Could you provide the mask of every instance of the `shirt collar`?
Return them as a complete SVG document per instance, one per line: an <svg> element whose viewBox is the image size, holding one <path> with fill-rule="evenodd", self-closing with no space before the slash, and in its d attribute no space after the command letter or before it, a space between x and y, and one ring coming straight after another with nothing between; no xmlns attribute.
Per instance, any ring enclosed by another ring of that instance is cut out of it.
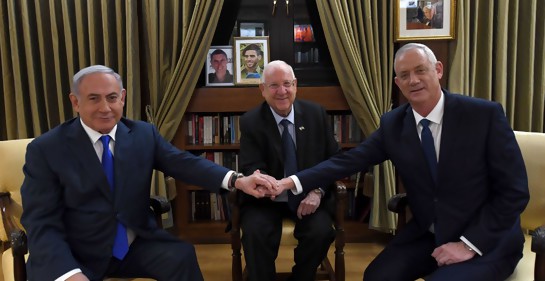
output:
<svg viewBox="0 0 545 281"><path fill-rule="evenodd" d="M84 123L82 119L80 117L80 121L81 123L83 128L89 137L93 144L97 142L103 134L100 133L92 129ZM115 143L115 136L117 128L117 123L108 134L111 138Z"/></svg>
<svg viewBox="0 0 545 281"><path fill-rule="evenodd" d="M421 120L425 118L436 124L441 124L443 115L444 113L444 94L441 90L441 94L440 99L436 105L428 115L428 116L424 117L417 113L413 108L413 112L416 123L418 125Z"/></svg>
<svg viewBox="0 0 545 281"><path fill-rule="evenodd" d="M285 119L289 120L293 125L294 123L294 108L292 103L291 107L290 112L286 117L281 116L274 111L272 107L270 107L270 109L274 117L277 124L278 126L282 120Z"/></svg>

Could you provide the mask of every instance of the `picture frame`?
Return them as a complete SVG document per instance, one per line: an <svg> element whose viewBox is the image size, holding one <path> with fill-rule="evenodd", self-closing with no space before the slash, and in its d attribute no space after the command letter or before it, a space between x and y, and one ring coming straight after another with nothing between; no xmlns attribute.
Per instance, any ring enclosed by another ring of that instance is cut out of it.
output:
<svg viewBox="0 0 545 281"><path fill-rule="evenodd" d="M234 86L233 59L232 46L226 45L228 46L211 46L207 54L205 69L206 69L206 86ZM222 73L225 71L225 74Z"/></svg>
<svg viewBox="0 0 545 281"><path fill-rule="evenodd" d="M268 64L270 59L269 44L269 36L257 36L255 37L233 37L233 54L235 70L234 69L235 79L235 84L240 85L259 85L264 66Z"/></svg>
<svg viewBox="0 0 545 281"><path fill-rule="evenodd" d="M455 39L456 7L456 0L433 0L429 1L419 0L394 0L394 18L395 22L394 29L394 36L395 41L439 40L451 39Z"/></svg>
<svg viewBox="0 0 545 281"><path fill-rule="evenodd" d="M239 22L238 23L238 36L241 37L257 37L266 36L268 35L268 31L267 31L265 22L247 22L241 21Z"/></svg>

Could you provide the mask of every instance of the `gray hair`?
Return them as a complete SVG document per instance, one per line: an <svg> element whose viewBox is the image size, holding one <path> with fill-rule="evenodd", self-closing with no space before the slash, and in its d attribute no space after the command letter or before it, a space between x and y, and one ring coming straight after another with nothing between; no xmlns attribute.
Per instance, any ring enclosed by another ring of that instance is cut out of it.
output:
<svg viewBox="0 0 545 281"><path fill-rule="evenodd" d="M267 65L266 64L263 70L263 74L261 77L261 83L265 83L265 74L272 70L273 69L280 68L284 68L288 69L294 79L296 78L292 67L290 65L283 61L280 60L270 61Z"/></svg>
<svg viewBox="0 0 545 281"><path fill-rule="evenodd" d="M79 85L84 77L87 75L95 73L104 73L108 74L113 75L119 84L121 90L122 88L123 90L123 83L120 75L110 68L102 65L93 65L82 69L76 73L73 77L72 83L71 90L73 94L79 97Z"/></svg>
<svg viewBox="0 0 545 281"><path fill-rule="evenodd" d="M424 44L416 43L407 43L409 44L404 45L396 52L394 60L394 66L395 66L400 56L407 52L407 51L415 49L422 50L428 59L429 62L433 65L437 64L437 59L435 55L431 49L425 45Z"/></svg>

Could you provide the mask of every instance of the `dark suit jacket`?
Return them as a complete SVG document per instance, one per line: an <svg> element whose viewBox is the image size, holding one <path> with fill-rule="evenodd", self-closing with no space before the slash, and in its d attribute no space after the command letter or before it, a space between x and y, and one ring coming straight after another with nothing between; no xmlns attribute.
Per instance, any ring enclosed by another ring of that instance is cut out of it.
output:
<svg viewBox="0 0 545 281"><path fill-rule="evenodd" d="M503 112L501 105L488 101L451 94L445 91L445 102L438 167L438 183L436 187L430 174L420 142L412 109L409 104L403 105L383 115L379 129L357 147L318 165L314 168L303 171L296 174L303 185L313 186L320 182L338 179L386 160L391 160L406 189L409 205L415 219L399 235L407 241L427 231L430 225L434 223L439 245L452 241L459 241L460 235L465 237L486 255L496 248L500 248L498 254L521 252L523 239L518 219L529 199L526 171L518 144Z"/></svg>
<svg viewBox="0 0 545 281"><path fill-rule="evenodd" d="M37 138L28 145L24 169L25 179L21 189L23 205L22 223L27 231L30 255L27 266L28 280L53 280L72 269L81 268L86 275L92 279L102 275L105 271L110 260L116 226L116 218L133 230L137 236L155 239L175 239L169 233L157 227L149 208L149 199L152 170L157 169L177 179L202 186L212 191L217 192L228 169L218 166L207 160L194 156L188 152L178 150L161 137L155 127L148 123L123 119L118 123L114 153L115 187L115 196L113 196L100 162L89 138L81 125L79 118L75 118L57 127Z"/></svg>
<svg viewBox="0 0 545 281"><path fill-rule="evenodd" d="M264 102L261 106L249 111L240 118L241 139L240 162L241 172L247 175L252 174L257 169L274 177L280 179L284 177L284 168L282 152L281 136L276 122L268 104ZM337 153L340 149L331 130L327 114L323 108L317 104L302 100L295 100L294 105L295 114L294 119L295 123L298 170L309 168ZM321 187L327 191L328 185L334 181L330 180L304 186L304 194L316 188ZM249 201L252 197L246 196Z"/></svg>

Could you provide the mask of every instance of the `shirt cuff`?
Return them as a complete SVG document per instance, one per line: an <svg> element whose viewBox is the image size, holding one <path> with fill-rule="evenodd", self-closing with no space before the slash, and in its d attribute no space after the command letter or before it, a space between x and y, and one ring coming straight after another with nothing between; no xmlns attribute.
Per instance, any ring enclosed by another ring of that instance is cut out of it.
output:
<svg viewBox="0 0 545 281"><path fill-rule="evenodd" d="M233 173L236 173L233 171L229 171L225 176L221 184L221 188L228 190L229 190L228 183L230 178Z"/></svg>
<svg viewBox="0 0 545 281"><path fill-rule="evenodd" d="M460 237L460 238L463 243L467 245L467 246L473 250L478 254L481 256L483 255L481 251L474 245L468 240L463 236Z"/></svg>
<svg viewBox="0 0 545 281"><path fill-rule="evenodd" d="M288 177L292 179L295 185L295 188L290 190L295 195L301 194L303 191L302 185L301 184L297 176L293 175L292 176Z"/></svg>
<svg viewBox="0 0 545 281"><path fill-rule="evenodd" d="M78 268L77 268L68 272L56 279L54 280L57 281L64 281L71 277L72 276L78 273L79 273L83 272Z"/></svg>

